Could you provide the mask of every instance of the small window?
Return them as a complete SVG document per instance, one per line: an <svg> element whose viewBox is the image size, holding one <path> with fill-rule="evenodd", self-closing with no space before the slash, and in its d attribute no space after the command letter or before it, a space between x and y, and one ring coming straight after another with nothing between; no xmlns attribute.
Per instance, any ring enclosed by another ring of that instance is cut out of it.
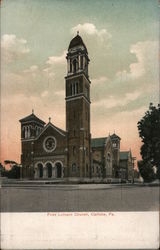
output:
<svg viewBox="0 0 160 250"><path fill-rule="evenodd" d="M73 87L73 95L77 94L76 93L76 86L74 82Z"/></svg>
<svg viewBox="0 0 160 250"><path fill-rule="evenodd" d="M72 63L70 61L70 72L72 72Z"/></svg>
<svg viewBox="0 0 160 250"><path fill-rule="evenodd" d="M83 69L83 56L81 56L80 59L80 68Z"/></svg>
<svg viewBox="0 0 160 250"><path fill-rule="evenodd" d="M72 172L76 172L76 164L74 162L72 165Z"/></svg>
<svg viewBox="0 0 160 250"><path fill-rule="evenodd" d="M88 164L86 164L86 170L88 173Z"/></svg>
<svg viewBox="0 0 160 250"><path fill-rule="evenodd" d="M77 95L79 91L78 86L78 82L76 82L76 93Z"/></svg>
<svg viewBox="0 0 160 250"><path fill-rule="evenodd" d="M76 155L76 148L77 147L73 146L73 155Z"/></svg>

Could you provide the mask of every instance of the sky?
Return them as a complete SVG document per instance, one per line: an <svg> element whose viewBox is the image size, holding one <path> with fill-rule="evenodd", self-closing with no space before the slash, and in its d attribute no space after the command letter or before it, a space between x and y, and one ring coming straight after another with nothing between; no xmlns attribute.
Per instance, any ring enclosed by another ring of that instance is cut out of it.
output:
<svg viewBox="0 0 160 250"><path fill-rule="evenodd" d="M52 118L52 123L65 130L65 78L67 69L66 54L70 41L78 31L87 47L90 59L89 72L91 83L91 131L92 137L104 137L115 132L121 137L121 150L132 150L132 154L139 159L141 142L138 135L137 122L142 118L149 107L149 103L158 104L159 79L158 68L159 33L158 6L158 0L52 0L3 0L1 4L1 125L1 161L10 160L20 162L21 147L19 119L31 114L33 108L35 114L47 123L48 117Z"/></svg>

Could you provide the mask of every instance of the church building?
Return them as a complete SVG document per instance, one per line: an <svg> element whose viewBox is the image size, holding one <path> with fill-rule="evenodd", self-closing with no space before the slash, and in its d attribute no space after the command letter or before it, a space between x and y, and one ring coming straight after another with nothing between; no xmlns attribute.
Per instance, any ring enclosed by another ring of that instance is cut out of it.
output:
<svg viewBox="0 0 160 250"><path fill-rule="evenodd" d="M47 124L35 115L34 112L28 116L20 120L21 126L21 146L22 150L21 159L23 178L40 179L73 177L80 178L117 178L130 179L132 174L133 166L131 151L124 152L120 152L120 137L115 134L100 138L91 138L90 125L90 87L91 83L88 72L89 62L90 62L87 49L81 37L78 33L71 41L68 48L68 52L66 56L67 62L67 74L65 77L65 91L66 113L66 129L65 131L53 125L50 118ZM121 158L123 154L123 161ZM124 160L124 154L126 157Z"/></svg>

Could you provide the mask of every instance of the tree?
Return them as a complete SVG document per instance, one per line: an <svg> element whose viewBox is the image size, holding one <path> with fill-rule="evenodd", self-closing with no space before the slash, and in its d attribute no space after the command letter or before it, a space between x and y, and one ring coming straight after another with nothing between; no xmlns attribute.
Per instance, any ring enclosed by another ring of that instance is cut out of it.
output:
<svg viewBox="0 0 160 250"><path fill-rule="evenodd" d="M154 173L152 164L149 162L145 162L142 160L143 161L138 161L138 168L141 175L144 181L145 182L149 182L154 180L156 176L155 177L155 173Z"/></svg>
<svg viewBox="0 0 160 250"><path fill-rule="evenodd" d="M145 114L143 118L138 122L138 127L139 135L142 139L141 154L144 164L141 165L141 170L143 169L142 168L146 167L145 172L148 170L149 177L150 175L151 177L150 172L151 168L153 172L153 167L155 166L157 170L157 177L159 177L160 169L160 104L156 107L151 103L149 107L149 109Z"/></svg>
<svg viewBox="0 0 160 250"><path fill-rule="evenodd" d="M1 173L3 177L6 177L16 179L20 178L20 166L19 165L15 165L9 170L3 169L3 171Z"/></svg>

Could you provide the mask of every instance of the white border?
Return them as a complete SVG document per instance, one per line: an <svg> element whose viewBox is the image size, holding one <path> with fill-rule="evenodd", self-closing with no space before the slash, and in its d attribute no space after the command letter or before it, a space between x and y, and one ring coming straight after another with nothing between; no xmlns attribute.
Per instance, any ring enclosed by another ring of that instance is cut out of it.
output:
<svg viewBox="0 0 160 250"><path fill-rule="evenodd" d="M154 211L150 212L109 212L105 211L103 212L63 212L59 213L55 212L43 213L1 213L1 249L20 249L18 250L27 249L138 249L158 249L159 245L159 212Z"/></svg>

